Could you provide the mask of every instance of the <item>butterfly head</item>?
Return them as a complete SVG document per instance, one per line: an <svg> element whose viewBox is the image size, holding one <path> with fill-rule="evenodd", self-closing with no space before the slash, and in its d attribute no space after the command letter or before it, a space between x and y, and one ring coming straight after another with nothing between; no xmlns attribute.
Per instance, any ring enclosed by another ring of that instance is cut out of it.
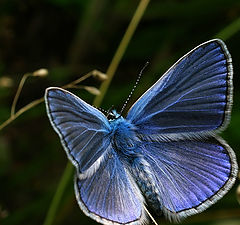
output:
<svg viewBox="0 0 240 225"><path fill-rule="evenodd" d="M116 112L116 110L112 110L108 113L107 118L110 122L111 121L116 120L122 117L121 115Z"/></svg>

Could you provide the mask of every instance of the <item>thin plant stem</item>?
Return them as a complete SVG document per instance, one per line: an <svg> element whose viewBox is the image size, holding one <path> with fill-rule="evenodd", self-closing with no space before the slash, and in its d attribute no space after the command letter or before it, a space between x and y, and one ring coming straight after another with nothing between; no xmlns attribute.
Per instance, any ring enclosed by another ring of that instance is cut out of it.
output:
<svg viewBox="0 0 240 225"><path fill-rule="evenodd" d="M11 117L13 117L15 113L15 111L16 105L18 100L24 84L27 78L32 75L31 73L28 73L24 74L20 82L15 96L12 104L11 111Z"/></svg>
<svg viewBox="0 0 240 225"><path fill-rule="evenodd" d="M149 2L149 0L141 0L130 23L116 52L107 70L107 74L108 78L105 82L104 81L100 88L100 95L96 96L94 101L93 104L98 107L99 107L102 101L113 77L118 66L127 47L127 46L135 31L137 26L138 25ZM67 184L64 180L70 181L69 177L72 174L68 173L67 172L68 176L65 176L66 172L65 171L69 169L70 162L68 162L59 184L56 192L51 203L44 222L43 225L49 225L53 224L54 218L56 214L58 207L59 204ZM55 203L57 202L58 204Z"/></svg>
<svg viewBox="0 0 240 225"><path fill-rule="evenodd" d="M74 86L88 78L95 75L96 73L100 73L99 71L95 70L92 71L86 74L78 79L74 81L69 83L70 84L63 85L62 88L72 88L70 87Z"/></svg>
<svg viewBox="0 0 240 225"><path fill-rule="evenodd" d="M150 0L141 0L139 4L125 33L119 45L111 62L108 68L106 73L108 78L105 82L103 82L100 88L100 90L101 94L96 97L93 103L95 106L99 107L103 99L108 88L115 73L121 60L132 37L147 7Z"/></svg>
<svg viewBox="0 0 240 225"><path fill-rule="evenodd" d="M15 113L15 107L21 91L25 81L28 76L31 76L30 72L29 74L25 74L20 82L17 92L15 96L11 110L11 114L9 118L1 124L0 125L0 131L12 122L22 114L28 110L43 102L44 100L44 98L43 97L39 99L33 101L23 107ZM95 75L102 72L96 71L98 70L94 70L74 81L62 86L62 88L75 88L75 85L90 77L91 76L97 76Z"/></svg>
<svg viewBox="0 0 240 225"><path fill-rule="evenodd" d="M158 225L158 224L153 217L146 207L147 206L143 205L144 210L145 210L151 219L154 224L157 225Z"/></svg>
<svg viewBox="0 0 240 225"><path fill-rule="evenodd" d="M231 37L237 32L240 30L240 17L234 21L223 29L218 33L215 36L215 38L219 38L225 41Z"/></svg>
<svg viewBox="0 0 240 225"><path fill-rule="evenodd" d="M0 130L1 130L16 119L18 117L25 112L30 109L43 102L44 100L43 96L42 98L35 100L25 106L12 115L12 116L0 125Z"/></svg>
<svg viewBox="0 0 240 225"><path fill-rule="evenodd" d="M67 185L68 184L73 173L73 170L74 168L70 162L68 162L65 169L63 174L61 178L57 189L55 193L50 206L48 210L47 215L43 224L44 225L48 225L52 224L56 214L58 206L60 203L62 196Z"/></svg>

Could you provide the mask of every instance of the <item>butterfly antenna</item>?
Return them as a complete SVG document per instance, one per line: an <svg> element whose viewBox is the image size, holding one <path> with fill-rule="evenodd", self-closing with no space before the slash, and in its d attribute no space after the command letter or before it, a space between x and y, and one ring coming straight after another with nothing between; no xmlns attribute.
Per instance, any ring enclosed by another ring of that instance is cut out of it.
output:
<svg viewBox="0 0 240 225"><path fill-rule="evenodd" d="M103 109L103 108L98 107L96 108L105 114L108 114L108 111Z"/></svg>
<svg viewBox="0 0 240 225"><path fill-rule="evenodd" d="M151 219L155 225L159 225L158 224L150 213L145 206L146 205L143 205L144 209L147 213L148 215Z"/></svg>
<svg viewBox="0 0 240 225"><path fill-rule="evenodd" d="M141 70L138 76L134 86L133 87L129 95L122 108L120 112L120 114L121 116L126 106L130 99L133 94L133 92L134 92L136 88L138 83L139 83L140 79L145 68L148 66L149 62L147 61L144 66Z"/></svg>

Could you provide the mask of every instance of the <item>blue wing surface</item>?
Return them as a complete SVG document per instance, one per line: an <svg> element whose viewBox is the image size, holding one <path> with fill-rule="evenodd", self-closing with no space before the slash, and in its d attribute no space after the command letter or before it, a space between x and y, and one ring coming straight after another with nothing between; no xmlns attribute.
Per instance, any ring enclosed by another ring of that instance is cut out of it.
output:
<svg viewBox="0 0 240 225"><path fill-rule="evenodd" d="M107 154L107 155L97 171L92 176L85 179L79 179L76 175L75 184L75 191L79 205L86 215L99 222L105 224L134 224L138 225L146 222L146 217L143 205L144 201L143 197L135 182L119 158L115 151L112 148Z"/></svg>
<svg viewBox="0 0 240 225"><path fill-rule="evenodd" d="M110 144L109 132L110 128L107 118L99 111L68 91L58 88L47 88L45 95L45 100L49 118L53 127L60 137L60 138L68 157L77 168L79 173L83 176L90 176L99 166Z"/></svg>
<svg viewBox="0 0 240 225"><path fill-rule="evenodd" d="M142 185L142 189L146 190L146 187L152 186L151 190L154 190L155 198L149 200L156 211L162 211L171 219L175 220L201 212L221 198L233 185L237 175L237 164L235 155L232 149L224 141L219 138L210 138L203 141L186 140L167 142L145 142L142 146L142 150L144 154L145 165L149 165L150 167L147 177L154 177L150 180L146 179L141 180Z"/></svg>
<svg viewBox="0 0 240 225"><path fill-rule="evenodd" d="M216 39L203 43L188 53L179 60L132 106L127 115L127 119L135 125L140 135L154 139L162 140L167 139L176 140L186 136L191 137L212 133L217 130L222 129L226 126L230 116L232 101L232 77L233 73L231 57L224 43L221 40Z"/></svg>

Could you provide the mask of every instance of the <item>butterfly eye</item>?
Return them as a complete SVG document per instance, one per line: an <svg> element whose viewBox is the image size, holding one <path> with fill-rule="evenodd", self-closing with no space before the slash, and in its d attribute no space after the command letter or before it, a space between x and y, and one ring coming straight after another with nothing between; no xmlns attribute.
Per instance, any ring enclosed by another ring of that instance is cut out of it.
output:
<svg viewBox="0 0 240 225"><path fill-rule="evenodd" d="M107 116L107 118L109 121L117 119L115 114L112 112L110 112Z"/></svg>
<svg viewBox="0 0 240 225"><path fill-rule="evenodd" d="M111 121L119 119L119 118L122 116L115 111L117 110L110 110L106 116L109 121Z"/></svg>

